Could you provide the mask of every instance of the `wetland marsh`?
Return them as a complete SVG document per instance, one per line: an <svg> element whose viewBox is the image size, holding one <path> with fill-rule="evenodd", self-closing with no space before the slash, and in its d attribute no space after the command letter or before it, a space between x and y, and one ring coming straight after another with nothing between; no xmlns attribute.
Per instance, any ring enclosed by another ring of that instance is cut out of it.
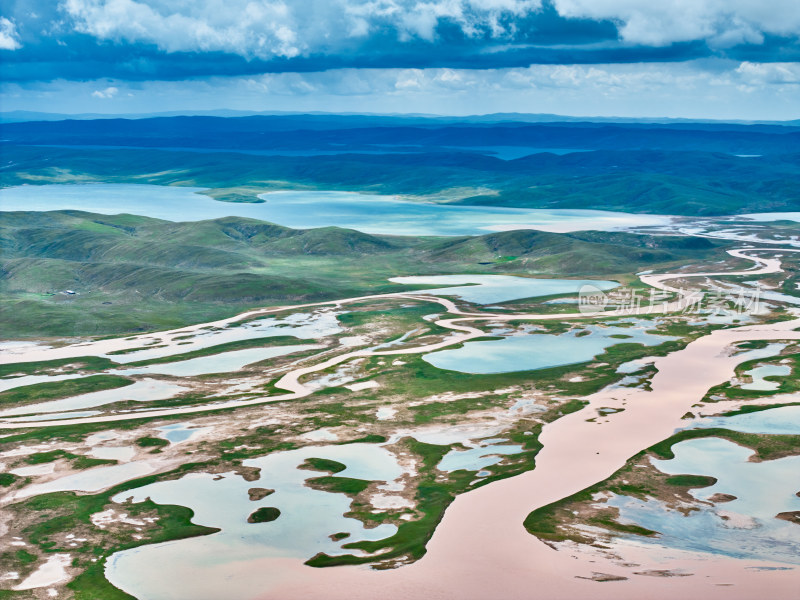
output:
<svg viewBox="0 0 800 600"><path fill-rule="evenodd" d="M539 277L486 273L390 277L407 290L251 309L219 320L123 336L71 339L52 337L37 345L6 344L0 353L2 391L9 405L0 412L0 504L21 518L6 522L3 538L28 554L3 554L4 576L18 590L94 585L110 598L125 592L141 599L232 598L384 597L397 599L421 592L472 598L523 598L533 576L554 599L595 593L599 573L624 583L627 595L647 588L613 553L628 554L635 545L638 570L702 573L708 597L728 598L717 583L731 579L745 595L767 581L779 591L793 588L794 572L762 569L745 579L746 565L791 564L796 541L791 474L796 471L796 406L724 416L753 399L705 401L710 387L728 384L752 395L780 391L800 335L794 304L774 297L766 310L716 319L690 312L688 300L712 278L780 277L796 257L782 248L745 248L718 255L724 264L709 270L700 262L688 269L595 279ZM647 448L688 431L709 431L709 437L672 444L673 457L651 458L661 477L713 478L715 484L682 492L681 501L699 503L686 514L675 510L666 496L626 495L607 481ZM582 509L562 525L574 528L552 548L540 539L530 517L566 499L578 503L592 486L601 509L615 511L614 519L581 521ZM664 302L639 306L640 314L612 307L596 313L576 312L570 303L585 284L612 296L633 285L665 292ZM738 435L779 436L777 458L753 463L753 452L728 438ZM46 585L31 587L36 568L48 569L48 554L63 560L64 572ZM560 546L572 538L612 544L607 554ZM682 577L673 577L659 598L687 590ZM689 557L694 551L714 558L698 567ZM41 507L41 524L30 520L32 505ZM736 499L709 508L710 497ZM712 436L722 429L733 432L724 440ZM566 309L552 312L554 296ZM64 510L85 516L68 520ZM500 564L508 576L498 583Z"/></svg>

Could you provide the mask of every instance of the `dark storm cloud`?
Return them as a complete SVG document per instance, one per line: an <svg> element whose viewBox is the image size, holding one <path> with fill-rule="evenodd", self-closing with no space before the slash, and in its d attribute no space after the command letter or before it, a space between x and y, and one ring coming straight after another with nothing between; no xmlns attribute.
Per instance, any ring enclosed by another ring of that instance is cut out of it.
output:
<svg viewBox="0 0 800 600"><path fill-rule="evenodd" d="M157 0L65 0L59 4L39 0L10 3L0 22L3 79L14 82L110 78L129 81L176 80L214 76L241 76L265 73L308 72L345 68L425 68L500 69L532 65L676 62L712 57L763 62L800 60L798 40L784 31L800 10L789 11L788 22L773 22L767 13L748 9L737 15L736 0L730 0L715 10L716 0L706 1L707 11L685 10L679 0L661 2L656 9L643 1L638 11L629 8L632 3L572 0L445 0L441 2L415 2L399 0L297 0L285 3L275 0L205 0L201 2L169 2Z"/></svg>

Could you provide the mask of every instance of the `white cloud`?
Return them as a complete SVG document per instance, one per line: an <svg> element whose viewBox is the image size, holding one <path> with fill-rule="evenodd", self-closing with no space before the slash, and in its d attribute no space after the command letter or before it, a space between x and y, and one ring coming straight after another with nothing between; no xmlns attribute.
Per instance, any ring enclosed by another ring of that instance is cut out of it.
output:
<svg viewBox="0 0 800 600"><path fill-rule="evenodd" d="M676 63L570 65L536 65L526 68L490 69L342 69L311 73L277 73L245 77L217 77L178 81L127 82L109 79L84 82L57 81L27 85L0 82L6 110L32 110L70 112L86 112L86 97L96 92L104 95L110 87L119 88L112 102L97 102L95 108L118 112L141 112L209 110L224 107L231 109L348 112L412 112L450 114L475 114L495 112L516 112L619 116L662 116L723 119L798 119L797 98L800 66L793 63L737 63L719 60Z"/></svg>
<svg viewBox="0 0 800 600"><path fill-rule="evenodd" d="M168 52L189 51L224 51L251 58L292 57L344 47L352 38L363 38L373 33L391 31L400 40L416 38L433 41L438 27L443 22L455 23L467 36L478 37L486 35L498 38L513 33L512 19L540 9L542 0L294 0L290 2L281 0L62 0L62 10L70 16L77 31L108 40L151 43Z"/></svg>
<svg viewBox="0 0 800 600"><path fill-rule="evenodd" d="M258 2L211 0L200 2L174 2L123 0L65 0L63 9L74 19L77 30L104 39L151 43L168 52L189 51L226 51L248 56L296 56L302 49L294 29L293 16L283 2Z"/></svg>
<svg viewBox="0 0 800 600"><path fill-rule="evenodd" d="M268 89L267 106L293 110L335 110L380 112L426 112L448 114L476 114L484 112L547 112L559 114L633 116L663 116L724 119L729 118L794 119L798 117L796 97L800 73L800 63L745 63L690 61L683 63L569 65L535 65L525 68L487 69L483 70L440 68L416 69L345 69L314 73L267 74L250 80L260 82L262 91ZM236 87L235 80L215 85Z"/></svg>
<svg viewBox="0 0 800 600"><path fill-rule="evenodd" d="M4 17L0 17L0 50L16 50L22 47L21 45L15 23Z"/></svg>
<svg viewBox="0 0 800 600"><path fill-rule="evenodd" d="M734 69L713 75L694 64L666 63L652 63L641 65L617 64L591 65L533 65L529 67L479 70L446 68L408 69L343 69L312 73L293 73L267 74L242 80L251 89L276 96L352 96L417 97L436 96L485 98L502 103L504 97L534 92L555 97L563 94L584 98L587 103L598 97L615 98L635 98L638 94L651 93L671 97L677 94L690 94L713 85L732 89L742 82Z"/></svg>
<svg viewBox="0 0 800 600"><path fill-rule="evenodd" d="M763 63L743 62L735 71L744 84L752 86L759 86L767 84L777 84L782 85L789 84L800 85L800 63Z"/></svg>
<svg viewBox="0 0 800 600"><path fill-rule="evenodd" d="M800 30L800 2L794 0L554 0L556 8L561 15L569 17L613 20L618 24L623 41L659 46L681 41L706 40L714 46L724 47L742 43L762 43L764 34L796 36Z"/></svg>
<svg viewBox="0 0 800 600"><path fill-rule="evenodd" d="M96 98L103 99L109 99L115 96L119 91L118 87L110 86L102 90L97 90L93 91L91 95Z"/></svg>
<svg viewBox="0 0 800 600"><path fill-rule="evenodd" d="M467 37L509 39L519 32L524 17L541 10L543 0L61 0L61 7L76 30L107 40L151 43L168 52L189 51L223 51L251 58L291 57L346 49L352 40L388 34L402 41L414 39L434 41L441 24L456 25ZM553 0L556 9L564 17L614 21L622 39L626 43L662 46L677 42L705 40L712 46L721 48L743 43L761 43L767 34L797 37L800 27L800 0ZM17 44L11 21L4 20L0 39L11 45Z"/></svg>

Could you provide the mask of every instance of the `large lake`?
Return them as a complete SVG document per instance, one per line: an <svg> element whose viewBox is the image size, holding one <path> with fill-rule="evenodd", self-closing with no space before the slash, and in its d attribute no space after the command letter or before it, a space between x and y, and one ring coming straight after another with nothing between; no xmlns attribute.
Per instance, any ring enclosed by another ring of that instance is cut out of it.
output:
<svg viewBox="0 0 800 600"><path fill-rule="evenodd" d="M800 510L800 499L797 495L797 475L800 470L800 456L790 456L772 460L751 462L752 450L721 438L707 438L681 442L673 447L674 458L670 460L652 460L654 466L666 474L696 474L714 477L718 480L712 486L690 489L689 493L703 503L696 510L684 511L670 509L658 500L614 495L608 503L619 510L621 522L632 523L661 533L656 539L636 537L636 543L654 543L668 547L783 563L800 564L800 540L795 523L779 519L776 515ZM717 493L730 495L736 499L723 503L708 502Z"/></svg>
<svg viewBox="0 0 800 600"><path fill-rule="evenodd" d="M390 282L413 285L417 284L442 285L447 287L421 290L420 293L443 296L454 296L472 303L481 304L500 303L515 300L553 295L572 294L576 300L582 287L588 285L604 291L619 286L617 282L601 280L588 280L529 278L516 276L468 274L462 275L408 276L389 278Z"/></svg>
<svg viewBox="0 0 800 600"><path fill-rule="evenodd" d="M391 196L332 191L288 191L263 194L264 203L235 203L218 201L202 194L202 188L129 184L53 184L37 186L18 186L0 190L0 207L4 211L45 211L70 209L107 214L129 213L174 221L194 221L231 216L255 218L294 228L312 228L328 226L351 228L375 234L418 235L474 235L497 231L519 229L535 229L558 232L585 230L610 230L632 227L670 224L671 217L656 215L638 215L608 211L553 209L543 210L477 206L459 206L403 201Z"/></svg>
<svg viewBox="0 0 800 600"><path fill-rule="evenodd" d="M192 599L249 600L259 596L259 590L267 591L272 575L264 566L263 560L270 557L293 557L305 560L320 552L336 555L351 552L341 548L342 544L362 540L379 540L392 536L397 530L396 525L384 524L369 528L349 515L351 499L343 494L314 489L306 485L306 480L326 473L296 468L308 458L314 457L342 462L347 467L336 476L396 484L403 471L389 451L379 446L360 443L347 445L311 446L243 461L245 466L259 468L259 481L249 482L234 473L213 474L193 473L176 480L163 481L115 495L114 502L123 502L130 497L137 503L149 498L160 504L187 506L194 512L193 523L220 528L219 532L212 535L143 546L115 553L106 564L106 577L117 587L144 600L179 600ZM281 511L277 520L266 523L247 523L248 516L260 507L275 507ZM250 500L248 489L257 486L276 491L260 500ZM335 541L328 536L340 532L351 534L345 540Z"/></svg>
<svg viewBox="0 0 800 600"><path fill-rule="evenodd" d="M632 326L608 326L592 325L560 334L537 333L518 335L508 335L496 340L465 342L462 347L440 350L423 356L423 360L438 368L472 374L493 374L527 370L535 370L580 363L591 360L613 345L621 343L630 343L655 346L678 338L649 332L657 325L653 321L631 320Z"/></svg>

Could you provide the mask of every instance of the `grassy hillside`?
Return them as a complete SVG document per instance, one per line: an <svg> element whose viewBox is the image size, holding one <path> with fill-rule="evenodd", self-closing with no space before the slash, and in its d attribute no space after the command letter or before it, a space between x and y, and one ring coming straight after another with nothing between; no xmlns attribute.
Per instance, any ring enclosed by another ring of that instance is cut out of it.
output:
<svg viewBox="0 0 800 600"><path fill-rule="evenodd" d="M340 228L296 230L252 219L234 217L190 223L177 223L130 215L107 216L75 211L0 213L0 312L6 336L111 334L165 328L234 314L248 307L307 302L407 289L387 281L390 276L459 273L511 273L529 276L612 276L689 260L704 260L721 249L709 240L598 232L559 234L530 231L512 231L473 237L407 237L375 236Z"/></svg>

